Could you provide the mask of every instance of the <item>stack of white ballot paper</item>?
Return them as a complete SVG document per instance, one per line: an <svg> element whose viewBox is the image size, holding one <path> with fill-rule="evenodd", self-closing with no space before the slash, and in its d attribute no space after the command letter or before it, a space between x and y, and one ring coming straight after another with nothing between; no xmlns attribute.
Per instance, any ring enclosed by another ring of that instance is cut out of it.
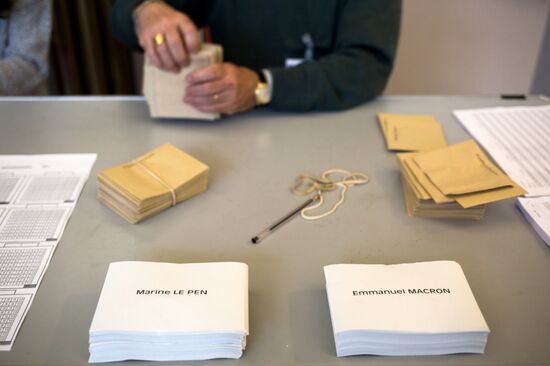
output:
<svg viewBox="0 0 550 366"><path fill-rule="evenodd" d="M518 198L517 205L535 230L548 246L550 246L550 196L543 196L545 197L527 198Z"/></svg>
<svg viewBox="0 0 550 366"><path fill-rule="evenodd" d="M116 262L110 264L90 330L89 346L90 356L89 363L129 360L169 361L180 360L201 360L221 358L240 358L245 347L248 333L248 268L246 264L233 262L179 264L144 262Z"/></svg>
<svg viewBox="0 0 550 366"><path fill-rule="evenodd" d="M203 44L200 51L196 54L192 54L190 65L183 68L177 74L170 72L163 71L155 67L149 59L145 60L144 71L143 92L149 106L151 117L166 118L180 118L210 120L214 120L219 118L219 114L202 112L183 102L185 92L187 83L186 79L187 75L196 70L217 63L222 62L223 54L223 50L221 46L213 44Z"/></svg>
<svg viewBox="0 0 550 366"><path fill-rule="evenodd" d="M338 357L364 354L396 356L413 355L435 355L461 353L484 353L489 329L482 315L459 264L451 261L428 262L388 265L344 264L324 266L329 305Z"/></svg>

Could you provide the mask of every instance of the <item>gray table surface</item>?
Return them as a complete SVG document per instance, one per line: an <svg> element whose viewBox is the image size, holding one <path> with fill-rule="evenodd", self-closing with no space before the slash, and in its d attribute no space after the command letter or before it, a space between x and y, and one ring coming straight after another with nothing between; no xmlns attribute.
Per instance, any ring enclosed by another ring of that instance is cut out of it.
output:
<svg viewBox="0 0 550 366"><path fill-rule="evenodd" d="M88 358L88 332L109 262L127 260L174 262L242 261L249 265L250 337L242 359L196 362L205 365L550 365L550 251L510 200L490 205L484 220L477 222L409 218L406 213L394 154L387 151L375 116L377 112L433 114L443 125L450 144L468 139L468 135L450 113L455 109L544 103L536 98L520 101L504 101L489 97L386 97L346 112L297 114L259 110L213 122L150 120L146 104L140 98L52 99L36 100L0 99L0 154L98 153L98 159L18 335L11 352L0 352L0 365L85 365ZM336 357L322 267L334 263L398 263L452 259L460 263L491 331L485 354L418 357ZM95 177L100 170L131 159L167 141L179 147L211 166L208 191L137 225L130 225L97 201ZM335 167L368 172L371 183L351 190L346 203L333 216L312 223L296 218L258 245L251 245L250 238L304 200L291 194L289 187L298 173L305 171L315 173ZM125 364L151 364L143 362L129 362Z"/></svg>

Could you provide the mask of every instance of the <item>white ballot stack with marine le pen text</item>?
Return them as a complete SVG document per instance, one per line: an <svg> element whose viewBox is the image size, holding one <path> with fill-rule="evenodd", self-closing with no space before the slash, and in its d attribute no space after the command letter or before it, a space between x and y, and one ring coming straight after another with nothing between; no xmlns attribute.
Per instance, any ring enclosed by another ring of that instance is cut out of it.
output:
<svg viewBox="0 0 550 366"><path fill-rule="evenodd" d="M169 361L182 360L200 360L222 358L240 358L246 345L246 338L249 332L248 321L248 267L245 263L230 262L182 264L128 261L111 263L109 267L90 329L89 339L90 363L129 360Z"/></svg>

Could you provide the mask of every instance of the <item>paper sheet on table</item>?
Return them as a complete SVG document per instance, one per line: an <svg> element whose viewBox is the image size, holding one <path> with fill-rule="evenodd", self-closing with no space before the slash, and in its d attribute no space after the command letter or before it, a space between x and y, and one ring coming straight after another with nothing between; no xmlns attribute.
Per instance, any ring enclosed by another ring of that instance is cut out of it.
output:
<svg viewBox="0 0 550 366"><path fill-rule="evenodd" d="M380 124L386 141L388 150L397 151L426 151L443 147L447 145L441 126L433 116L429 115L408 115L398 114L378 113L378 119Z"/></svg>
<svg viewBox="0 0 550 366"><path fill-rule="evenodd" d="M2 279L0 283L0 351L8 351L12 348L19 330L29 310L44 275L88 177L90 171L96 159L96 154L49 154L47 155L0 155L0 275Z"/></svg>

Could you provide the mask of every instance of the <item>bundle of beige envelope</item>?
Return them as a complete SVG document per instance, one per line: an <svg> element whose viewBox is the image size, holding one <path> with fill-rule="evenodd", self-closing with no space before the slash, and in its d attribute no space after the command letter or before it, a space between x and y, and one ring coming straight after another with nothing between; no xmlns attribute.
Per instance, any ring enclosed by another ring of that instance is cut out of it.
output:
<svg viewBox="0 0 550 366"><path fill-rule="evenodd" d="M99 173L97 178L98 186L98 199L130 223L134 224L148 217L158 213L178 203L194 196L206 190L208 181L207 176L209 167L181 150L169 144L165 144L127 163L108 168Z"/></svg>
<svg viewBox="0 0 550 366"><path fill-rule="evenodd" d="M525 190L515 183L492 162L475 142L471 140L447 146L440 124L431 116L415 116L380 114L379 119L389 150L418 151L397 154L407 210L410 216L467 219L480 219L484 216L486 204L526 194Z"/></svg>
<svg viewBox="0 0 550 366"><path fill-rule="evenodd" d="M150 109L150 114L152 117L167 118L181 118L192 119L213 120L219 118L219 114L203 112L196 109L192 106L184 103L183 100L187 84L187 76L192 72L201 68L217 63L222 62L223 54L223 50L221 46L213 44L203 44L199 52L190 56L190 64L182 68L179 73L174 73L161 70L155 67L151 61L147 58L144 64L143 91Z"/></svg>

